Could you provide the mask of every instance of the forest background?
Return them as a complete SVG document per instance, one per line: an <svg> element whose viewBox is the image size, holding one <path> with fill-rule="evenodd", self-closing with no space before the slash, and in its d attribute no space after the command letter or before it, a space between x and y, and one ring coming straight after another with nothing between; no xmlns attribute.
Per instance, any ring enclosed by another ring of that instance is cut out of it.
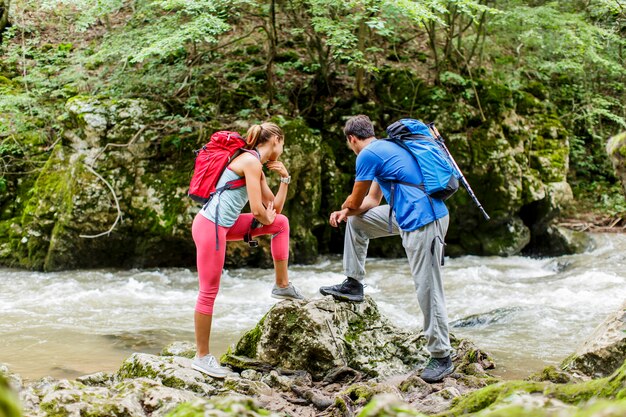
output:
<svg viewBox="0 0 626 417"><path fill-rule="evenodd" d="M285 211L291 220L293 261L312 262L318 254L341 251L342 231L328 227L328 213L338 208L351 188L355 157L346 146L341 129L348 116L362 112L371 116L380 137L389 123L406 116L435 122L492 220L486 223L463 190L450 199L452 222L447 241L449 253L494 255L567 253L585 247L558 224L568 217L581 224L624 225L626 203L605 149L608 138L626 129L626 4L619 0L528 1L460 0L355 0L339 2L332 0L100 0L0 1L0 264L45 270L104 266L137 267L194 265L194 251L189 229L196 207L185 195L193 164L194 153L216 129L246 130L249 124L272 120L286 131L285 162L293 178ZM252 252L242 245L230 245L230 265L268 264L267 248ZM400 243L372 245L372 255L402 255Z"/></svg>

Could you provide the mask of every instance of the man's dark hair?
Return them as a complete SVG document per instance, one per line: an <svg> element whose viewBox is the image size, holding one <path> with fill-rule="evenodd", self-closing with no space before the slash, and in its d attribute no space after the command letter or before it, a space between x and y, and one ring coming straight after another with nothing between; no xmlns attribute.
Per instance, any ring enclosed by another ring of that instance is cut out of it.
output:
<svg viewBox="0 0 626 417"><path fill-rule="evenodd" d="M345 136L353 135L360 139L366 139L375 136L375 133L373 125L371 121L367 115L360 114L352 117L347 120L343 130Z"/></svg>

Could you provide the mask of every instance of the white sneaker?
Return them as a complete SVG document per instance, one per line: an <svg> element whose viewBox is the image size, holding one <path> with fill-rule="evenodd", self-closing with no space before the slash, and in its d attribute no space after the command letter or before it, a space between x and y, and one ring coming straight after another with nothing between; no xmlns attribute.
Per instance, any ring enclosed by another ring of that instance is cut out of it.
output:
<svg viewBox="0 0 626 417"><path fill-rule="evenodd" d="M196 370L206 374L214 378L224 378L232 372L227 368L220 366L216 359L213 355L208 354L200 358L195 357L192 363L192 368Z"/></svg>
<svg viewBox="0 0 626 417"><path fill-rule="evenodd" d="M287 287L282 288L274 284L271 295L272 298L281 299L304 299L303 295L300 292L294 285L290 282Z"/></svg>

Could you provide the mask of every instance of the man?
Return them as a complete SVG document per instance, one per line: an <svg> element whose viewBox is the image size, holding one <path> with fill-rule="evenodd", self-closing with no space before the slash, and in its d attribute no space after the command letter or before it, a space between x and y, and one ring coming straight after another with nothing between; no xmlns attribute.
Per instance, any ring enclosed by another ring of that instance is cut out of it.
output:
<svg viewBox="0 0 626 417"><path fill-rule="evenodd" d="M421 184L423 180L419 166L412 155L400 146L389 141L376 139L373 124L366 115L357 115L348 120L344 128L344 133L349 146L357 156L355 184L352 191L343 204L341 209L330 214L330 225L336 228L344 220L347 224L345 234L343 264L346 280L341 284L319 288L322 295L332 295L336 300L358 302L363 301L363 281L365 274L365 262L370 239L400 234L410 265L419 304L424 316L424 332L431 358L421 375L422 379L430 383L440 381L454 370L450 355L452 351L449 340L448 323L441 271L444 240L449 220L448 211L443 201L428 198L424 192L409 184ZM387 201L393 202L393 215L392 219L389 205L380 205L383 195Z"/></svg>

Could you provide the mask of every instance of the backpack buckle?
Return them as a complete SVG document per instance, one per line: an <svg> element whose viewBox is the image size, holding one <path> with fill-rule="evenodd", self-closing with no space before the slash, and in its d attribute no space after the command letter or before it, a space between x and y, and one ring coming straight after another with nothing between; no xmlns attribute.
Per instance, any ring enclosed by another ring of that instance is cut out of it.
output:
<svg viewBox="0 0 626 417"><path fill-rule="evenodd" d="M258 247L258 241L252 238L251 235L251 230L244 235L243 239L249 246L250 247Z"/></svg>
<svg viewBox="0 0 626 417"><path fill-rule="evenodd" d="M243 239L251 248L255 248L259 246L259 244L257 240L252 238L251 234L253 229L255 229L260 223L259 221L254 218L247 232L244 236Z"/></svg>

